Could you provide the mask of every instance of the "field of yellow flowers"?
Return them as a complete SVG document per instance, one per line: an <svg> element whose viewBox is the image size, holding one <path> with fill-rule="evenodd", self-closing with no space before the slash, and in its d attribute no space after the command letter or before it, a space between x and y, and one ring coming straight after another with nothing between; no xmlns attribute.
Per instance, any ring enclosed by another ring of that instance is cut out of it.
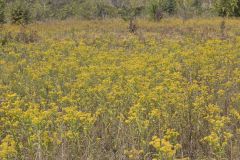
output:
<svg viewBox="0 0 240 160"><path fill-rule="evenodd" d="M62 22L56 21L32 24L28 26L21 26L7 25L1 26L0 35L0 160L171 160L175 159L210 160L239 160L240 154L240 21L232 19L226 20L226 27L224 31L220 26L221 19L195 19L183 22L179 19L164 19L160 23L138 20L138 32L134 34L128 33L126 22L120 20L88 21L67 20Z"/></svg>

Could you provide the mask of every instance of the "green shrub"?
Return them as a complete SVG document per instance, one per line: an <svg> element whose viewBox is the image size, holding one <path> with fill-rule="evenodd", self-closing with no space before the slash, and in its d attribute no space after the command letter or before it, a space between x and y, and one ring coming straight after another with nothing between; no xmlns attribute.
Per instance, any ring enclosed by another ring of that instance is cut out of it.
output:
<svg viewBox="0 0 240 160"><path fill-rule="evenodd" d="M80 8L79 11L79 15L84 18L87 19L94 19L95 17L95 13L94 15L96 8L95 4L91 1L86 1L82 3Z"/></svg>
<svg viewBox="0 0 240 160"><path fill-rule="evenodd" d="M141 6L141 4L133 3L128 3L130 4L125 4L123 7L119 8L118 14L120 15L123 20L128 21L129 21L129 31L132 33L136 33L137 29L137 26L135 21L137 17L141 15L144 9L144 6Z"/></svg>
<svg viewBox="0 0 240 160"><path fill-rule="evenodd" d="M44 1L36 1L35 3L30 6L32 6L31 13L32 20L36 20L39 21L49 18L50 14L50 6Z"/></svg>
<svg viewBox="0 0 240 160"><path fill-rule="evenodd" d="M150 17L156 21L162 20L160 19L163 18L164 13L165 14L172 15L176 13L177 8L177 4L176 0L150 0L148 4L148 10Z"/></svg>
<svg viewBox="0 0 240 160"><path fill-rule="evenodd" d="M230 16L239 16L240 14L239 10L240 8L240 1L238 0L215 0L215 10L217 11L218 15L223 17Z"/></svg>
<svg viewBox="0 0 240 160"><path fill-rule="evenodd" d="M102 2L98 2L96 5L96 16L102 18L108 17L112 17L116 16L116 13L117 15L116 9L109 4Z"/></svg>
<svg viewBox="0 0 240 160"><path fill-rule="evenodd" d="M117 15L117 10L109 2L105 1L91 0L86 0L88 1L84 1L80 6L79 15L84 18L87 19L105 18L106 17L113 17Z"/></svg>
<svg viewBox="0 0 240 160"><path fill-rule="evenodd" d="M150 16L153 20L158 21L162 19L163 15L164 8L163 1L164 0L151 0L148 5L148 11Z"/></svg>
<svg viewBox="0 0 240 160"><path fill-rule="evenodd" d="M4 0L0 0L0 24L4 23L5 21L5 1Z"/></svg>
<svg viewBox="0 0 240 160"><path fill-rule="evenodd" d="M165 0L164 3L164 11L168 13L169 15L173 15L175 13L176 9L176 0Z"/></svg>
<svg viewBox="0 0 240 160"><path fill-rule="evenodd" d="M59 9L57 13L56 12L56 17L61 20L64 20L68 18L69 17L73 16L73 10L71 5L69 4L67 4L65 5Z"/></svg>
<svg viewBox="0 0 240 160"><path fill-rule="evenodd" d="M11 9L11 13L10 16L11 16L10 18L12 23L15 24L22 24L22 25L30 23L31 17L31 12L28 5L25 1L18 1L14 3Z"/></svg>

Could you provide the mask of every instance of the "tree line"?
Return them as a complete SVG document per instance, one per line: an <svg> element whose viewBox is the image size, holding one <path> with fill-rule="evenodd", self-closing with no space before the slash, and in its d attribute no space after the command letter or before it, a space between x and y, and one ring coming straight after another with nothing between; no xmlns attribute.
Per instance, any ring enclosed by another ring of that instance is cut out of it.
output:
<svg viewBox="0 0 240 160"><path fill-rule="evenodd" d="M8 22L15 23L29 23L32 21L42 21L48 19L58 19L62 20L66 19L70 17L76 17L84 19L101 19L106 18L121 17L125 19L130 19L137 16L141 16L150 18L157 21L165 17L172 16L178 16L184 19L190 18L194 16L200 16L204 15L211 16L240 16L240 0L0 0L0 23L4 23Z"/></svg>

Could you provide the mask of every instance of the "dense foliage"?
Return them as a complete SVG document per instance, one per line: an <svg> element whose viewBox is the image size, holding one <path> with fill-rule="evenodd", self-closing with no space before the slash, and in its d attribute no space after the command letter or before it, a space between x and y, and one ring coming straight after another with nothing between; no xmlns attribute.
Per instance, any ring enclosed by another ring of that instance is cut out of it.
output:
<svg viewBox="0 0 240 160"><path fill-rule="evenodd" d="M179 16L186 19L196 16L213 16L217 15L222 16L240 16L240 0L0 0L0 18L1 20L4 14L8 16L6 18L8 22L19 23L18 19L30 21L41 21L49 19L58 19L62 20L66 19L70 17L77 17L83 19L99 19L117 17L121 17L121 14L124 9L127 11L128 16L132 14L132 9L141 7L141 16L150 18L156 20L160 20L164 17L173 16Z"/></svg>
<svg viewBox="0 0 240 160"><path fill-rule="evenodd" d="M5 21L5 13L4 12L5 8L5 4L3 0L0 0L0 24L3 24Z"/></svg>
<svg viewBox="0 0 240 160"><path fill-rule="evenodd" d="M12 6L11 5L11 9L10 18L12 23L17 24L28 24L30 22L31 16L30 10L28 4L29 3L23 2L18 1L20 2L16 3Z"/></svg>
<svg viewBox="0 0 240 160"><path fill-rule="evenodd" d="M239 28L240 24L238 20L227 20L228 25L227 36L225 40L221 39L219 24L222 19L200 20L201 19L187 21L184 26L180 19L167 19L159 23L139 21L138 23L142 26L140 34L130 34L127 30L127 23L119 20L103 21L81 21L52 22L30 25L25 27L6 24L0 34L0 156L1 160L56 159L95 159L99 160L112 159L154 159L158 160L187 159L238 159L240 146L240 41Z"/></svg>
<svg viewBox="0 0 240 160"><path fill-rule="evenodd" d="M238 0L215 0L215 7L217 11L220 16L240 16L240 1Z"/></svg>

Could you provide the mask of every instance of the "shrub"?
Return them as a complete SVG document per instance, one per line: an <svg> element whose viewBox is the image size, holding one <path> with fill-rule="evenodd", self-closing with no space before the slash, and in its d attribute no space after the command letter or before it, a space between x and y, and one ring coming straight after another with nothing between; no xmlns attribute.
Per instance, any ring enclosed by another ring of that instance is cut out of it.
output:
<svg viewBox="0 0 240 160"><path fill-rule="evenodd" d="M129 21L129 32L134 33L137 31L137 26L135 21L137 17L141 14L142 10L144 9L143 6L132 6L128 7L130 6L127 7L126 6L122 7L119 11L119 13L122 19L126 21Z"/></svg>
<svg viewBox="0 0 240 160"><path fill-rule="evenodd" d="M116 15L115 8L113 7L109 4L102 2L98 2L96 5L96 16L102 18L108 17L112 17Z"/></svg>
<svg viewBox="0 0 240 160"><path fill-rule="evenodd" d="M176 0L168 0L166 1L165 2L164 7L164 11L168 13L170 15L174 14L176 10Z"/></svg>
<svg viewBox="0 0 240 160"><path fill-rule="evenodd" d="M48 2L40 1L42 2L38 1L36 2L33 4L32 3L31 15L32 19L40 21L41 20L43 20L49 17L50 16L50 12L51 8L50 7L47 3Z"/></svg>
<svg viewBox="0 0 240 160"><path fill-rule="evenodd" d="M22 25L30 23L31 17L31 13L27 3L23 1L17 1L13 6L11 10L11 16L10 18L12 23L15 24L22 24Z"/></svg>
<svg viewBox="0 0 240 160"><path fill-rule="evenodd" d="M162 19L163 15L163 6L162 4L164 3L160 3L163 1L154 0L152 2L151 0L148 6L148 10L151 18L155 20L156 21L158 21Z"/></svg>
<svg viewBox="0 0 240 160"><path fill-rule="evenodd" d="M5 21L5 10L4 12L5 8L5 4L4 0L0 0L0 24L4 23Z"/></svg>
<svg viewBox="0 0 240 160"><path fill-rule="evenodd" d="M215 10L217 11L218 15L223 17L230 16L235 16L239 15L239 6L240 6L239 2L240 4L239 0L216 0L215 3Z"/></svg>
<svg viewBox="0 0 240 160"><path fill-rule="evenodd" d="M177 4L178 5L177 9L178 7L178 13L181 18L185 21L188 19L192 18L195 10L193 1L191 0L179 0Z"/></svg>
<svg viewBox="0 0 240 160"><path fill-rule="evenodd" d="M60 9L58 10L57 17L58 19L63 20L67 19L69 17L73 16L73 13L71 5L65 5Z"/></svg>
<svg viewBox="0 0 240 160"><path fill-rule="evenodd" d="M110 3L106 1L88 0L89 1L84 1L84 2L80 4L80 9L78 10L78 14L82 17L86 19L94 19L98 18L113 17L117 15L117 11Z"/></svg>

